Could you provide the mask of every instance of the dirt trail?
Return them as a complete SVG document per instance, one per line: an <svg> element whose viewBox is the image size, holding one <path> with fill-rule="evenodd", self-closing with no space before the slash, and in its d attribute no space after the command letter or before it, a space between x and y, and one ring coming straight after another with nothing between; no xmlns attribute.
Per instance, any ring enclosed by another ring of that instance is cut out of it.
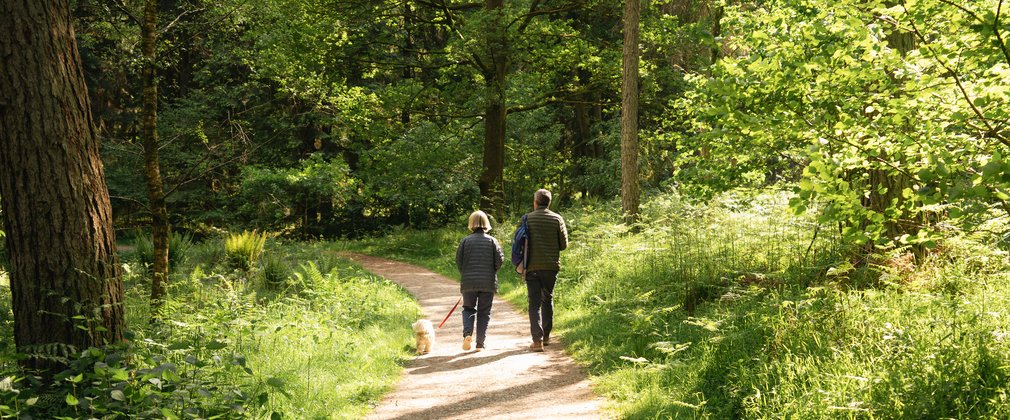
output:
<svg viewBox="0 0 1010 420"><path fill-rule="evenodd" d="M527 350L530 341L527 317L506 301L496 296L486 339L486 348L483 352L463 351L460 307L456 310L442 328L436 331L437 341L431 353L416 358L407 363L405 372L395 390L386 396L368 419L515 419L534 418L557 419L594 419L610 417L601 408L604 400L593 393L585 374L564 351L561 343L552 342L543 353L534 353ZM421 305L425 317L437 327L459 297L459 283L420 267L399 262L358 254L344 255L363 266L366 270L400 284L413 295Z"/></svg>

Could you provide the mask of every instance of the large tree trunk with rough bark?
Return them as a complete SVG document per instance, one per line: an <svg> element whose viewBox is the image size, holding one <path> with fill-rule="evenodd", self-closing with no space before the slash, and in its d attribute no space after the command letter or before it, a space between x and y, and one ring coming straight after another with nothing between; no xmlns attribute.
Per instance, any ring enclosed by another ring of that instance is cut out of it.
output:
<svg viewBox="0 0 1010 420"><path fill-rule="evenodd" d="M505 89L507 69L507 46L505 28L500 15L504 0L486 0L485 11L497 17L491 20L493 27L488 28L488 46L489 59L483 70L487 91L484 121L483 171L479 179L480 198L480 206L499 221L503 220L505 199L503 174L504 170L505 139L507 110L505 100Z"/></svg>
<svg viewBox="0 0 1010 420"><path fill-rule="evenodd" d="M625 223L632 224L638 220L640 200L638 158L638 142L639 68L639 40L640 0L626 0L624 11L624 34L623 57L622 92L621 134L622 198L622 208L624 215Z"/></svg>
<svg viewBox="0 0 1010 420"><path fill-rule="evenodd" d="M32 356L23 362L27 367L52 372L82 349L121 340L124 329L123 287L116 250L110 203L99 153L99 139L91 117L89 100L72 26L68 2L51 0L19 1L0 0L0 101L0 191L4 207L3 217L11 281L15 343L19 351Z"/></svg>
<svg viewBox="0 0 1010 420"><path fill-rule="evenodd" d="M142 28L142 50L144 62L142 72L143 94L142 121L142 132L145 166L144 170L147 186L150 209L152 217L152 229L153 257L151 299L154 319L158 318L157 313L166 294L166 286L168 278L168 242L170 230L162 179L160 173L157 124L158 90L156 69L157 15L157 0L146 0Z"/></svg>

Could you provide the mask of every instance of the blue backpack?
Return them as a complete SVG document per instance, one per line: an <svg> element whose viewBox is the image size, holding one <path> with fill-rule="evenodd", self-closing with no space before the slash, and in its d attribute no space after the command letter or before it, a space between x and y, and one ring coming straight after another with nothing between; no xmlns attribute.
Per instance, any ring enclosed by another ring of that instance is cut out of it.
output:
<svg viewBox="0 0 1010 420"><path fill-rule="evenodd" d="M529 247L529 235L527 223L527 218L524 214L521 224L517 228L513 236L513 240L511 252L511 263L516 267L516 271L520 273L524 272L527 265L528 259L527 251Z"/></svg>

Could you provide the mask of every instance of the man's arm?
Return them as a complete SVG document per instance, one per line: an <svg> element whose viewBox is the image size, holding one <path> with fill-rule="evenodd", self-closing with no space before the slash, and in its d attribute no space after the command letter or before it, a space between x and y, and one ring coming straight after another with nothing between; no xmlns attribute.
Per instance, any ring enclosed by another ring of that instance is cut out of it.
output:
<svg viewBox="0 0 1010 420"><path fill-rule="evenodd" d="M565 250L569 243L568 234L564 220L564 219L559 216L559 250Z"/></svg>

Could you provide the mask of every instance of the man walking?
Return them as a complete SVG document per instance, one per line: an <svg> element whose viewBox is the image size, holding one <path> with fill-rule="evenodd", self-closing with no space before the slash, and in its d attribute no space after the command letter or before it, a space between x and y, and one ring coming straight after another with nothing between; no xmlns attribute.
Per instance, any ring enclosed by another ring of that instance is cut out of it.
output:
<svg viewBox="0 0 1010 420"><path fill-rule="evenodd" d="M544 352L544 346L549 344L553 321L553 291L557 280L560 267L560 251L568 247L568 235L564 220L560 215L549 210L552 196L549 190L541 189L534 193L534 210L526 215L526 219L529 238L528 258L525 277L528 294L529 316L532 340L530 351Z"/></svg>

